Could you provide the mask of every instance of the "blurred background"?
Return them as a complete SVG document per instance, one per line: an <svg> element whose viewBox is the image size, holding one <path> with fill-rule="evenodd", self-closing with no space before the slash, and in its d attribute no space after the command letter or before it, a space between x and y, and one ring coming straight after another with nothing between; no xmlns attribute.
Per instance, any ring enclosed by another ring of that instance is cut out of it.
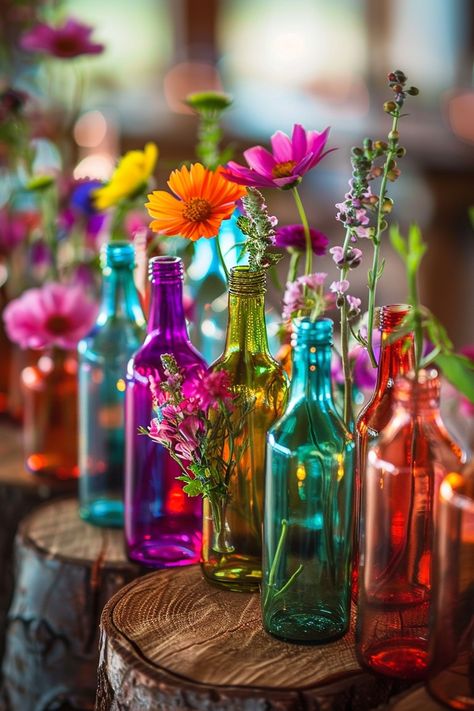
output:
<svg viewBox="0 0 474 711"><path fill-rule="evenodd" d="M279 129L289 132L296 121L317 131L331 125L330 146L339 148L306 177L301 188L312 226L327 233L333 246L342 242L342 228L335 220L335 203L343 199L350 173L349 148L367 136L385 139L391 119L382 111L383 102L391 97L386 87L386 73L401 68L422 93L406 103L410 114L401 124L401 141L409 153L400 163L402 176L390 189L395 202L394 220L405 230L411 221L418 222L430 247L422 268L421 294L425 303L444 322L456 347L474 342L473 303L474 229L467 212L474 203L474 91L473 80L474 2L470 0L253 0L136 0L44 2L1 0L2 78L33 94L49 114L48 131L40 131L37 161L54 162L57 158L48 137L70 112L74 117L80 95L80 111L71 128L74 143L71 157L75 177L108 178L119 153L154 139L161 147L156 182L161 188L171 168L194 155L196 119L182 102L187 93L212 88L231 93L235 103L225 118L225 140L234 144L238 161L244 148L260 143L266 146L272 133ZM17 37L39 17L55 21L69 15L95 26L94 39L105 44L107 50L100 56L80 59L73 71L67 63L38 62L37 56L18 52ZM402 265L394 254L379 287L378 303L404 301L406 292ZM281 224L298 221L290 194L274 192L267 197ZM359 282L352 292L364 298L366 268L353 273ZM317 258L315 268L336 275L331 259ZM3 173L0 202L7 200L8 175ZM269 295L274 308L279 309L277 295Z"/></svg>

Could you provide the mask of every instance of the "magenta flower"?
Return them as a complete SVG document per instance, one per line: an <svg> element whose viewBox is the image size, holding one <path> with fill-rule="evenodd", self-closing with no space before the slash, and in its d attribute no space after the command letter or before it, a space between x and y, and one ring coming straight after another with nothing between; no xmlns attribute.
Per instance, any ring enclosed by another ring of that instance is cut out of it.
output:
<svg viewBox="0 0 474 711"><path fill-rule="evenodd" d="M92 27L72 18L68 18L62 26L54 27L45 23L39 23L24 34L20 40L20 47L26 51L45 53L58 58L71 59L83 55L103 53L104 45L91 41Z"/></svg>
<svg viewBox="0 0 474 711"><path fill-rule="evenodd" d="M39 217L36 213L30 212L16 212L10 211L6 206L0 210L0 254L8 255L20 244L25 241L31 229L37 225L39 221Z"/></svg>
<svg viewBox="0 0 474 711"><path fill-rule="evenodd" d="M78 341L87 334L95 323L97 312L97 305L86 297L83 289L77 286L67 286L53 282L46 284L40 288L29 289L18 298L10 302L5 309L3 317L7 333L10 339L24 348L40 349L54 346L64 349L76 348Z"/></svg>
<svg viewBox="0 0 474 711"><path fill-rule="evenodd" d="M233 161L228 163L224 176L233 182L250 187L262 188L271 187L286 189L297 186L302 179L303 175L313 168L330 152L335 149L324 151L330 128L325 129L322 133L315 131L307 131L299 124L294 124L291 138L281 131L276 132L271 138L272 152L261 146L255 146L245 151L243 155L249 167L242 166Z"/></svg>
<svg viewBox="0 0 474 711"><path fill-rule="evenodd" d="M306 248L306 242L303 225L298 224L293 224L278 228L276 231L274 246L278 248L294 249L303 252ZM310 228L310 234L313 253L320 256L325 255L329 241L328 237L320 231Z"/></svg>
<svg viewBox="0 0 474 711"><path fill-rule="evenodd" d="M207 372L201 373L189 383L188 392L190 396L197 399L202 410L218 407L221 400L228 408L234 396L231 390L231 379L228 373L221 371L216 372Z"/></svg>

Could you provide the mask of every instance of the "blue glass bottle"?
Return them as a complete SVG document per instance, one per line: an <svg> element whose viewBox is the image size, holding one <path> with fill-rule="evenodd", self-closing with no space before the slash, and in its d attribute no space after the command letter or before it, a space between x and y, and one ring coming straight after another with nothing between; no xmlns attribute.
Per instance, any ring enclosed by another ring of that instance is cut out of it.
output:
<svg viewBox="0 0 474 711"><path fill-rule="evenodd" d="M289 402L283 415L268 432L266 465L262 602L264 627L271 634L285 640L308 643L324 643L342 636L348 630L350 615L350 571L352 527L353 469L354 443L335 408L332 395L331 374L331 355L333 323L329 318L312 322L308 318L294 321L292 377Z"/></svg>
<svg viewBox="0 0 474 711"><path fill-rule="evenodd" d="M102 301L96 325L90 334L79 343L79 459L80 477L79 484L80 514L82 518L94 524L104 526L123 526L124 450L124 411L125 383L127 362L143 341L145 334L145 319L133 278L135 258L133 244L117 241L104 245L101 256L103 279Z"/></svg>

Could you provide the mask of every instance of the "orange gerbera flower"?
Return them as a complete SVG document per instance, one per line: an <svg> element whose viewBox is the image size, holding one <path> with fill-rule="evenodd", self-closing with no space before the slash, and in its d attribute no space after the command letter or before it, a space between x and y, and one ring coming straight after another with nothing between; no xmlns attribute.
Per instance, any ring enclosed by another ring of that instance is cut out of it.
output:
<svg viewBox="0 0 474 711"><path fill-rule="evenodd" d="M195 241L202 237L209 238L216 236L223 220L230 218L235 208L235 204L246 192L246 188L230 182L222 176L222 168L212 171L197 162L189 168L185 166L172 172L168 181L168 185L174 195L164 191L155 191L148 195L149 202L145 204L152 219L149 228L158 233L171 236L178 235Z"/></svg>

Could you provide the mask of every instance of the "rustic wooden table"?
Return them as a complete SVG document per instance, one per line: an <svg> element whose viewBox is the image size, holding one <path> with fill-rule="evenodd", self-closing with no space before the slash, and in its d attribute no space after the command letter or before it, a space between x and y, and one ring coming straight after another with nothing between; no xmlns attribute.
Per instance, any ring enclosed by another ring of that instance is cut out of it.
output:
<svg viewBox="0 0 474 711"><path fill-rule="evenodd" d="M270 638L262 628L258 595L223 591L204 582L197 566L151 573L126 586L109 601L102 613L97 705L98 711L117 711L122 708L137 711L188 709L212 711L254 711L320 709L371 709L388 702L389 697L402 689L400 684L363 672L356 660L352 631L344 639L324 646L306 646L289 644Z"/></svg>

